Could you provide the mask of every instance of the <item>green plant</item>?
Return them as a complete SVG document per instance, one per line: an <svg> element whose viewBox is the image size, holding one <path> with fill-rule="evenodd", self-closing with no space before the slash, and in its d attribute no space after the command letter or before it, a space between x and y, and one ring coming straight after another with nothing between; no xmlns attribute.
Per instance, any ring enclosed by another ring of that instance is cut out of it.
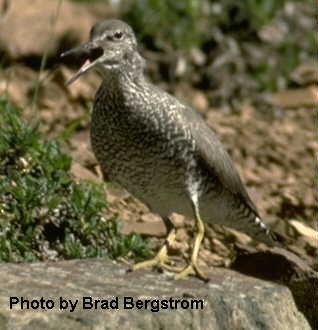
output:
<svg viewBox="0 0 318 330"><path fill-rule="evenodd" d="M247 33L251 32L256 33L261 27L270 22L277 12L279 10L284 6L285 0L270 0L266 1L254 0L236 1L230 0L226 0L222 2L222 9L223 15L221 15L222 19L221 20L223 25L229 27L233 29L234 26L243 28ZM220 2L218 1L210 1L213 2Z"/></svg>
<svg viewBox="0 0 318 330"><path fill-rule="evenodd" d="M169 48L187 49L199 45L199 32L200 0L185 0L181 1L167 0L135 0L132 4L124 17L134 28L143 43L151 43L151 38L155 37L155 42L152 46L159 49L167 49L169 44Z"/></svg>
<svg viewBox="0 0 318 330"><path fill-rule="evenodd" d="M125 236L120 233L118 223L115 219L106 220L103 216L103 212L107 207L104 194L104 187L90 182L75 183L70 174L71 158L61 151L58 143L54 141L44 141L38 132L37 125L27 125L20 118L19 111L4 99L0 97L0 261L24 261L67 258L104 257L116 258L122 256L131 257L135 259L144 258L150 255L150 250L146 242L140 237L135 235Z"/></svg>
<svg viewBox="0 0 318 330"><path fill-rule="evenodd" d="M74 2L85 3L93 3L106 1L104 0L70 0Z"/></svg>
<svg viewBox="0 0 318 330"><path fill-rule="evenodd" d="M38 96L41 85L43 82L41 79L41 75L43 74L47 61L48 57L48 53L49 47L47 47L41 58L40 66L38 76L36 80L34 85L34 89L32 101L32 105L33 113L35 113L36 105L38 100ZM56 12L52 16L50 20L50 24L51 28L50 30L50 34L47 40L48 45L50 43L54 35L54 28L58 18L60 11L62 3L62 0L58 0L57 5Z"/></svg>
<svg viewBox="0 0 318 330"><path fill-rule="evenodd" d="M182 78L188 81L198 88L208 91L213 90L211 101L213 105L232 102L247 96L252 98L265 91L272 92L289 87L294 83L290 78L290 74L295 68L308 59L314 57L316 46L314 25L315 19L315 4L313 0L270 0L266 1L256 0L237 1L233 0L188 0L184 1L162 0L136 0L130 2L124 17L133 27L141 41L146 47L156 51L173 52L183 50L182 55L186 60L187 68ZM164 61L160 62L159 73L162 79L171 79L175 68L174 56L166 57ZM200 48L204 55L204 66L193 62L193 58L187 50L194 47ZM266 28L271 31L267 40L261 37L261 31ZM171 62L167 64L167 59L172 58ZM273 40L281 34L280 39ZM221 86L227 86L226 90Z"/></svg>

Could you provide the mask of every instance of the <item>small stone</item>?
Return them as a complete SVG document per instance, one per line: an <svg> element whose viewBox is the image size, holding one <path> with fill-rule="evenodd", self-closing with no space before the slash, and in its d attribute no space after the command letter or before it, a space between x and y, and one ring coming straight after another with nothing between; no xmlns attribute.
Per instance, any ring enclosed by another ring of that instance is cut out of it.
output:
<svg viewBox="0 0 318 330"><path fill-rule="evenodd" d="M172 213L172 214L169 218L173 224L175 228L180 228L184 226L185 224L185 217L182 215L176 213Z"/></svg>
<svg viewBox="0 0 318 330"><path fill-rule="evenodd" d="M305 107L316 107L318 102L318 86L313 86L305 88L292 89L276 93L272 95L271 100L272 104L279 107L288 108L296 108L304 106Z"/></svg>

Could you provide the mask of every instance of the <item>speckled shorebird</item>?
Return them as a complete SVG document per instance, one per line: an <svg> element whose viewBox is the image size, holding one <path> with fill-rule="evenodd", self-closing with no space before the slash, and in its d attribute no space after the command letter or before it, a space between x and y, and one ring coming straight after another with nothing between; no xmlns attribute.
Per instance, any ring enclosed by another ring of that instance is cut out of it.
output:
<svg viewBox="0 0 318 330"><path fill-rule="evenodd" d="M216 135L195 111L145 79L144 74L145 61L137 50L137 40L131 27L120 20L108 20L97 23L91 30L90 40L85 44L65 52L61 55L82 54L86 61L76 74L69 80L68 85L93 68L97 68L103 76L103 80L95 98L91 128L91 139L93 150L102 168L111 180L116 181L148 206L150 210L161 215L170 230L164 245L153 259L136 264L134 270L150 266L157 266L170 269L167 263L169 246L174 240L175 232L168 218L173 211L196 219L197 228L191 258L187 266L175 276L181 278L189 274L195 274L205 279L197 264L200 245L204 236L204 222L223 225L234 228L246 233L256 240L272 245L272 234L261 219L255 206L248 194L228 154Z"/></svg>

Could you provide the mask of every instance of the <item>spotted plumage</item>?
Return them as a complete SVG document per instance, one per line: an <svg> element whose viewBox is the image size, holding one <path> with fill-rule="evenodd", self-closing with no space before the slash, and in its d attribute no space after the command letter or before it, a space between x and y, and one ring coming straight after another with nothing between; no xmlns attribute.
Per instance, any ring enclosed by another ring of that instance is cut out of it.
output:
<svg viewBox="0 0 318 330"><path fill-rule="evenodd" d="M103 75L103 81L96 95L92 114L91 139L94 152L102 168L112 181L116 181L165 219L173 212L180 213L192 218L201 219L207 223L225 225L242 231L259 241L270 245L273 243L270 231L263 222L254 204L251 200L228 154L216 135L195 111L148 81L144 75L145 62L137 50L137 42L131 27L122 21L114 20L107 20L96 25L92 28L90 42L67 53L82 52L88 60L70 82L95 66Z"/></svg>

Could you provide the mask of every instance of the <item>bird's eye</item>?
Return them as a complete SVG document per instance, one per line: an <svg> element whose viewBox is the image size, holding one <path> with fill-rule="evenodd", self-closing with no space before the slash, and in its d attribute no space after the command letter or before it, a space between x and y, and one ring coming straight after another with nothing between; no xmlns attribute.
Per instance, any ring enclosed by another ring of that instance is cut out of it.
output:
<svg viewBox="0 0 318 330"><path fill-rule="evenodd" d="M114 39L120 40L121 38L122 40L123 35L124 34L120 31L118 31L114 33Z"/></svg>

